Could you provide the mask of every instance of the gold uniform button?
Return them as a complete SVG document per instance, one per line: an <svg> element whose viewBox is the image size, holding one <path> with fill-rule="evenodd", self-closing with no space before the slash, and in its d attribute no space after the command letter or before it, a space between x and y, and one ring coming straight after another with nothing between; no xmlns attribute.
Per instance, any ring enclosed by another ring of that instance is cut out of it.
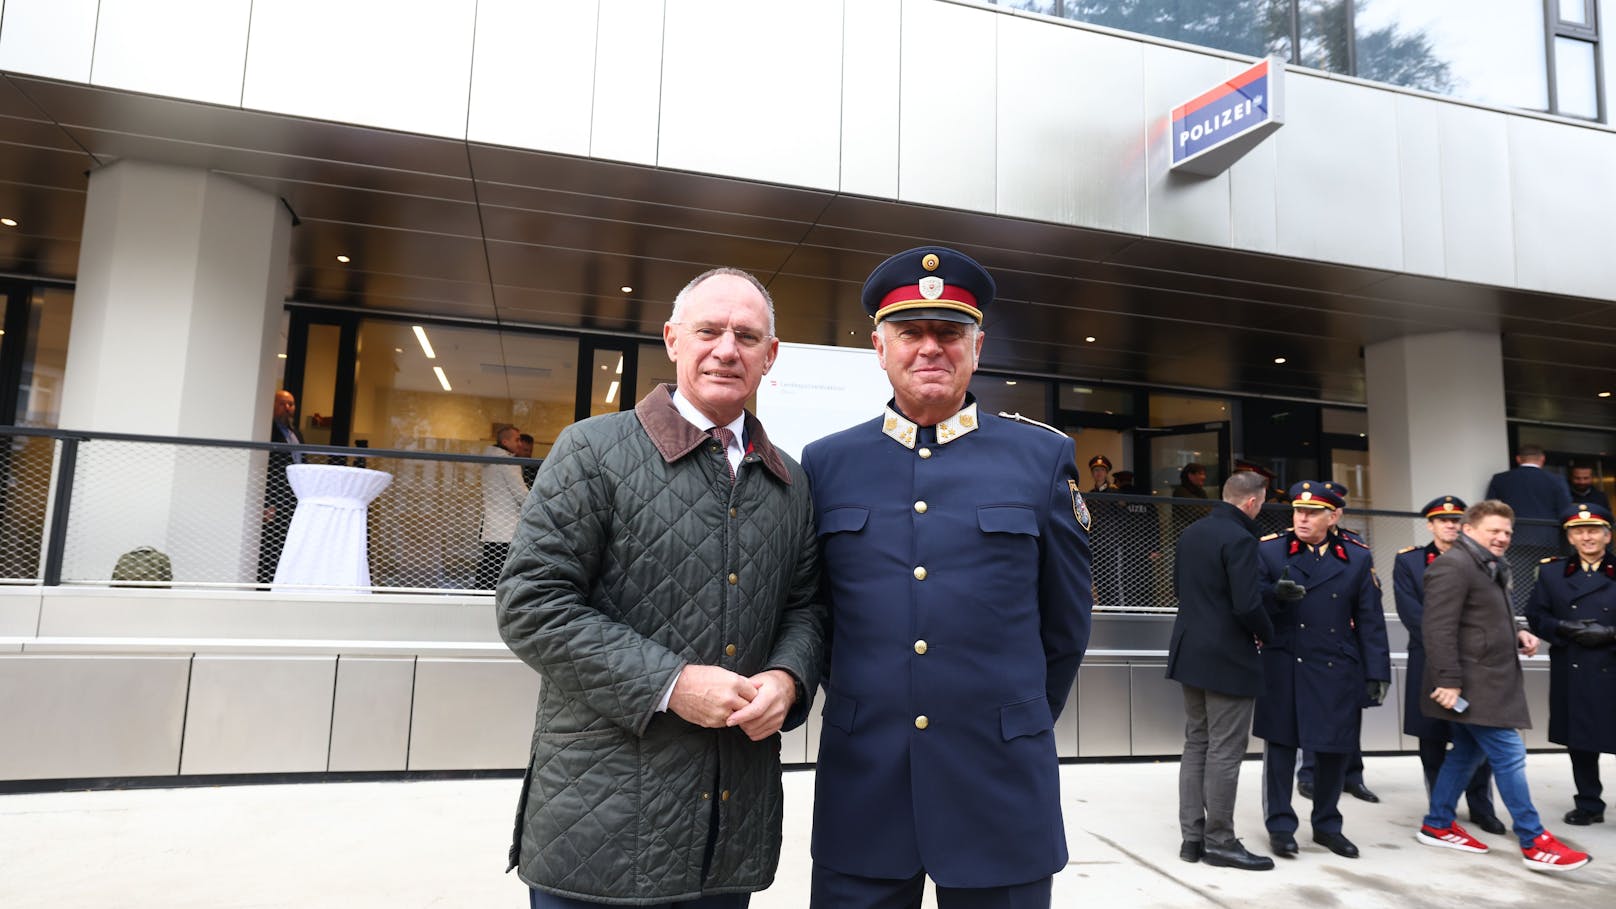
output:
<svg viewBox="0 0 1616 909"><path fill-rule="evenodd" d="M914 645L914 652L917 654L926 654L928 647L926 640L917 640Z"/></svg>
<svg viewBox="0 0 1616 909"><path fill-rule="evenodd" d="M916 580L924 581L927 576L927 570L922 566L917 566L913 571L913 575Z"/></svg>
<svg viewBox="0 0 1616 909"><path fill-rule="evenodd" d="M728 656L734 656L737 651L736 645L732 643L726 645L724 653Z"/></svg>
<svg viewBox="0 0 1616 909"><path fill-rule="evenodd" d="M738 575L733 572L728 575L728 584L734 585L738 584Z"/></svg>
<svg viewBox="0 0 1616 909"><path fill-rule="evenodd" d="M928 506L925 501L916 501L913 507L916 512L922 514L926 513Z"/></svg>
<svg viewBox="0 0 1616 909"><path fill-rule="evenodd" d="M929 459L932 455L930 448L923 447L918 450L919 457L923 459Z"/></svg>
<svg viewBox="0 0 1616 909"><path fill-rule="evenodd" d="M924 730L929 726L929 719L924 714L916 717L914 724L917 729Z"/></svg>

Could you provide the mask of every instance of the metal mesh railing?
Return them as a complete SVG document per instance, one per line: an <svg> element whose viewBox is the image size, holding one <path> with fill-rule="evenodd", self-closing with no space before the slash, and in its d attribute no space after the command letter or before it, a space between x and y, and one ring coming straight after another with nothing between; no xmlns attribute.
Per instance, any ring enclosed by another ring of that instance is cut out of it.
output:
<svg viewBox="0 0 1616 909"><path fill-rule="evenodd" d="M1180 533L1213 510L1214 501L1097 493L1084 495L1094 516L1091 544L1096 611L1138 613L1172 613L1178 608L1173 588L1173 567ZM1368 510L1347 510L1338 526L1358 534L1369 546L1382 587L1384 611L1396 611L1392 585L1394 558L1405 547L1426 545L1430 538L1425 519L1417 514ZM1525 605L1540 559L1561 554L1561 535L1554 522L1518 520L1516 537L1508 555L1515 578L1514 601L1517 612ZM1256 521L1264 534L1285 532L1291 525L1291 508L1285 504L1266 505Z"/></svg>
<svg viewBox="0 0 1616 909"><path fill-rule="evenodd" d="M37 583L42 577L45 532L49 515L52 470L57 448L57 440L44 436L0 434L0 583Z"/></svg>
<svg viewBox="0 0 1616 909"><path fill-rule="evenodd" d="M391 484L365 508L372 590L433 592L486 590L490 585L483 531L485 486L492 488L492 472L536 467L537 462L471 455L226 442L10 428L0 449L0 583L252 588L271 585L297 502L284 476L291 461L366 467L391 474ZM1171 578L1179 534L1211 510L1212 501L1094 493L1087 497L1095 519L1091 539L1096 609L1108 612L1169 613L1177 608ZM1393 612L1392 563L1397 551L1429 540L1424 519L1409 513L1349 510L1340 523L1368 542L1383 583L1385 610ZM1522 521L1510 552L1517 607L1526 602L1540 558L1560 554L1563 536L1552 523ZM1290 526L1290 507L1271 504L1257 518L1264 532L1282 532ZM330 586L352 591L352 581Z"/></svg>

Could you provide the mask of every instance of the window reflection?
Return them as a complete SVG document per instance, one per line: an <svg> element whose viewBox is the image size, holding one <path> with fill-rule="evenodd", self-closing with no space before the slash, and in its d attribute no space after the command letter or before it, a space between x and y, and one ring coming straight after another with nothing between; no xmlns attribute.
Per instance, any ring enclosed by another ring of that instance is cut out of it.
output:
<svg viewBox="0 0 1616 909"><path fill-rule="evenodd" d="M1288 60L1291 55L1291 0L1225 0L1218 2L1187 0L1156 2L1139 2L1135 0L1065 0L1061 14L1069 19L1257 57L1276 54Z"/></svg>
<svg viewBox="0 0 1616 909"><path fill-rule="evenodd" d="M61 402L61 392L73 303L73 290L58 288L36 288L30 296L28 326L16 411L16 425L53 428L58 425Z"/></svg>
<svg viewBox="0 0 1616 909"><path fill-rule="evenodd" d="M1598 97L1593 43L1572 38L1555 37L1556 92L1557 112L1564 115L1592 119L1598 118Z"/></svg>
<svg viewBox="0 0 1616 909"><path fill-rule="evenodd" d="M1349 13L1347 0L1299 0L1298 19L1300 39L1296 61L1299 65L1336 73L1351 73L1351 51L1349 39Z"/></svg>
<svg viewBox="0 0 1616 909"><path fill-rule="evenodd" d="M1357 74L1363 78L1431 91L1491 104L1547 110L1548 97L1543 6L1514 0L1357 0L1355 14Z"/></svg>

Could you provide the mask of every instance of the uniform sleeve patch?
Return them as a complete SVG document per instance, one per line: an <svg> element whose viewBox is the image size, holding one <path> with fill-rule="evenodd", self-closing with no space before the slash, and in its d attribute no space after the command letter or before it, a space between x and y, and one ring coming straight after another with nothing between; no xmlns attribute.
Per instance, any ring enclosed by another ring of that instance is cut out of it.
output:
<svg viewBox="0 0 1616 909"><path fill-rule="evenodd" d="M1068 483L1072 497L1074 515L1080 525L1087 533L1091 528L1092 516L1088 507L1080 492L1076 481L1069 478Z"/></svg>

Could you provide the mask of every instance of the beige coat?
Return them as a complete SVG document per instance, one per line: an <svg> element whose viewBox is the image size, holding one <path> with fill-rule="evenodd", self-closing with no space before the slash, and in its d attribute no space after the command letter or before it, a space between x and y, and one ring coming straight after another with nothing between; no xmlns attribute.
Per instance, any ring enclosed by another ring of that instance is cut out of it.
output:
<svg viewBox="0 0 1616 909"><path fill-rule="evenodd" d="M1425 610L1422 624L1426 658L1422 690L1427 694L1436 687L1458 688L1471 705L1463 715L1443 708L1426 696L1420 705L1424 716L1482 726L1519 729L1532 727L1517 649L1516 625L1505 591L1462 541L1432 562L1425 572Z"/></svg>

